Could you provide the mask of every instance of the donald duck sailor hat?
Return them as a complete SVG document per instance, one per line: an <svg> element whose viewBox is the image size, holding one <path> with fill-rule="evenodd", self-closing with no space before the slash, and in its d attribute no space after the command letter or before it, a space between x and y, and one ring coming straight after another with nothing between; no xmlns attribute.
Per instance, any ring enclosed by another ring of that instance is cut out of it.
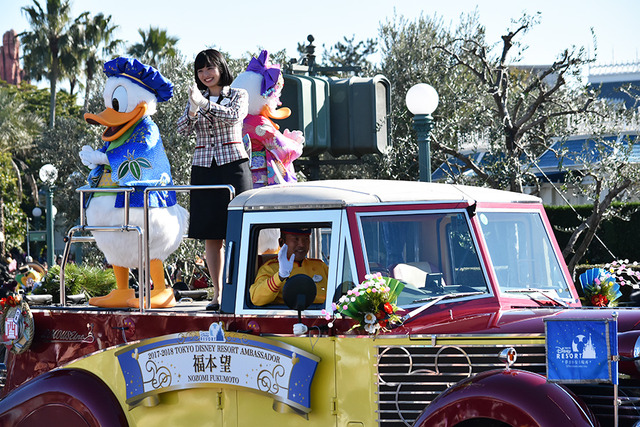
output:
<svg viewBox="0 0 640 427"><path fill-rule="evenodd" d="M103 69L107 77L125 77L154 94L159 102L163 102L169 100L173 95L173 84L167 79L157 70L151 66L143 64L135 58L119 57L105 63Z"/></svg>

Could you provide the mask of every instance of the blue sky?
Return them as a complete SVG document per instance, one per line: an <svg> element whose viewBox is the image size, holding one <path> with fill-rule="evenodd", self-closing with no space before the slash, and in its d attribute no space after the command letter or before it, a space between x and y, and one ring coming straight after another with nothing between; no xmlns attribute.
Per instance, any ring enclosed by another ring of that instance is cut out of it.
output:
<svg viewBox="0 0 640 427"><path fill-rule="evenodd" d="M456 24L461 14L478 8L481 22L486 26L488 39L497 42L512 20L520 17L523 11L530 13L542 12L542 21L523 40L529 47L524 57L524 64L550 64L561 50L572 45L583 46L594 52L590 28L593 27L598 40L598 64L622 63L640 60L640 40L637 19L640 14L640 2L636 0L553 0L520 1L516 0L451 0L447 1L417 0L321 1L315 2L282 0L278 2L192 0L184 1L74 0L72 4L74 17L84 11L112 15L112 21L119 25L117 36L130 44L142 40L136 31L140 28L148 29L150 25L166 29L170 35L179 37L178 47L188 60L204 48L214 46L238 57L247 51L256 51L258 47L274 51L286 48L289 56L297 56L296 43L306 41L307 34L314 34L317 47L332 45L346 36L355 35L356 41L377 36L380 23L391 19L395 13L411 20L421 13L430 16L435 13L447 23ZM0 34L12 28L19 32L29 28L20 7L33 4L32 0L0 0ZM47 0L38 0L42 6Z"/></svg>

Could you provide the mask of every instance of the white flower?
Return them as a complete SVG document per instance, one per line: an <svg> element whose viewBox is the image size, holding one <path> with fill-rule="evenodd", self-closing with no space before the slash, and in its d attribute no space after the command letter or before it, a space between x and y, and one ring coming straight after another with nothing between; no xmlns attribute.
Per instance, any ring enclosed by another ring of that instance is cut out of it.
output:
<svg viewBox="0 0 640 427"><path fill-rule="evenodd" d="M369 323L364 326L365 331L370 334L374 334L377 330L378 325L374 323L375 324L369 324Z"/></svg>
<svg viewBox="0 0 640 427"><path fill-rule="evenodd" d="M366 324L375 324L377 320L376 316L372 313L369 312L364 315L364 320Z"/></svg>

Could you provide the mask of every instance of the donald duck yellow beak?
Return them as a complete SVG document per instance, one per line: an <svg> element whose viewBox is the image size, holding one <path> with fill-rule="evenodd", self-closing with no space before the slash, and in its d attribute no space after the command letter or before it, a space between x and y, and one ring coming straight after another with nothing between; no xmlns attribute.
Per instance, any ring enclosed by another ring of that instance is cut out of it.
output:
<svg viewBox="0 0 640 427"><path fill-rule="evenodd" d="M143 102L135 107L131 112L119 112L111 108L107 108L103 111L97 114L85 113L84 116L85 121L93 125L100 125L107 126L101 138L106 141L113 141L117 139L142 118L146 114L147 108L147 104Z"/></svg>

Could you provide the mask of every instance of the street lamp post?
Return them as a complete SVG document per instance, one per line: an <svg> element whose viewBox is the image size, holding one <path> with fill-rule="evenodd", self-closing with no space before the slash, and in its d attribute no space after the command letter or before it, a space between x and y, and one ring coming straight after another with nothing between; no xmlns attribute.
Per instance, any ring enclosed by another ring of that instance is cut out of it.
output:
<svg viewBox="0 0 640 427"><path fill-rule="evenodd" d="M51 268L55 263L54 232L55 207L53 204L53 196L55 188L54 184L58 174L57 169L52 164L43 165L38 173L40 178L46 186L47 190L46 217L46 222L47 260L48 268Z"/></svg>
<svg viewBox="0 0 640 427"><path fill-rule="evenodd" d="M433 124L433 119L431 115L438 105L439 99L437 91L430 85L424 83L420 83L415 85L408 90L405 98L407 107L413 115L413 126L416 131L419 153L420 181L431 182L430 145L430 134Z"/></svg>

